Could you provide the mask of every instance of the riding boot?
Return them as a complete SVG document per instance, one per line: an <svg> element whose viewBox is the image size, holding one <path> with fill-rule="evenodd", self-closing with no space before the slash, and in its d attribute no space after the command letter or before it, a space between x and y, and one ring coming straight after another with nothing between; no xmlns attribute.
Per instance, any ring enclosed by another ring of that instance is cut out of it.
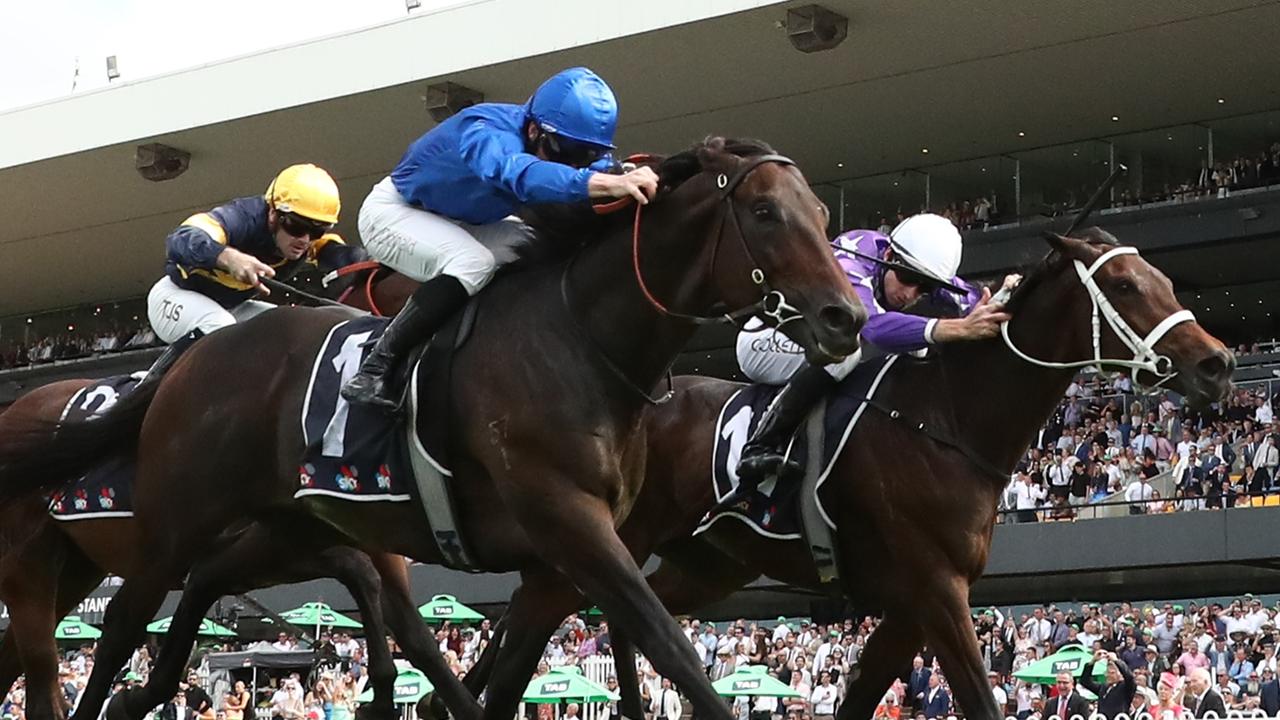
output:
<svg viewBox="0 0 1280 720"><path fill-rule="evenodd" d="M731 507L747 499L758 486L770 476L777 475L780 480L789 481L799 477L804 469L785 455L786 446L811 409L838 382L823 367L806 364L794 374L774 400L760 421L755 432L744 447L737 468L738 486L716 505L712 513Z"/></svg>
<svg viewBox="0 0 1280 720"><path fill-rule="evenodd" d="M457 311L464 306L469 296L462 284L454 277L442 275L426 282L411 296L402 309L392 320L364 360L357 374L341 388L341 396L352 404L367 404L390 408L398 407L397 399L390 396L388 375L399 359L416 344L428 338Z"/></svg>
<svg viewBox="0 0 1280 720"><path fill-rule="evenodd" d="M170 344L153 363L139 383L139 385L145 382L158 382L183 353L197 340L205 334L201 329L195 329Z"/></svg>

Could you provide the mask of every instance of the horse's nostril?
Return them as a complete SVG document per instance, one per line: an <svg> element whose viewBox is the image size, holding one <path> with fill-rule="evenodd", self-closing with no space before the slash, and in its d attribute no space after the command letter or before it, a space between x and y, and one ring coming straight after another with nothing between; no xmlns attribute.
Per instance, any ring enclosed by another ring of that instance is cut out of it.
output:
<svg viewBox="0 0 1280 720"><path fill-rule="evenodd" d="M829 305L822 308L818 314L819 321L825 329L833 334L843 338L855 337L859 332L864 321L863 317L849 308L838 305Z"/></svg>
<svg viewBox="0 0 1280 720"><path fill-rule="evenodd" d="M1229 375L1234 364L1234 358L1225 353L1216 353L1198 362L1196 368L1199 375L1203 378L1210 380L1217 380Z"/></svg>

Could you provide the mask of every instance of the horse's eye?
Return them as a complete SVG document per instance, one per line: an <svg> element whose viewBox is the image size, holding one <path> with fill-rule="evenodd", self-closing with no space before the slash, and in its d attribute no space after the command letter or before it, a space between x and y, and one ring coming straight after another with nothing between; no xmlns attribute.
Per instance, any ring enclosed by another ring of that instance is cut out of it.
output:
<svg viewBox="0 0 1280 720"><path fill-rule="evenodd" d="M773 206L767 203L760 203L753 207L752 211L754 215L758 220L766 221L778 219Z"/></svg>
<svg viewBox="0 0 1280 720"><path fill-rule="evenodd" d="M1131 294L1136 292L1136 285L1130 280L1126 278L1122 278L1117 281L1116 286L1117 292L1124 294Z"/></svg>

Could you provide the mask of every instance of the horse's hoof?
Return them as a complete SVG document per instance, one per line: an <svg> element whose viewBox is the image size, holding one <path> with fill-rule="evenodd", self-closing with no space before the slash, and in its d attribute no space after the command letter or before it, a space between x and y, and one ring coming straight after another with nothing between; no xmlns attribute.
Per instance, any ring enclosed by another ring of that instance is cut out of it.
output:
<svg viewBox="0 0 1280 720"><path fill-rule="evenodd" d="M378 707L375 703L370 703L359 706L356 710L355 713L356 720L397 720L400 715L399 711L392 705L391 707L383 708Z"/></svg>
<svg viewBox="0 0 1280 720"><path fill-rule="evenodd" d="M447 720L450 716L447 706L441 698L435 693L430 693L419 700L417 704L417 716L426 720Z"/></svg>
<svg viewBox="0 0 1280 720"><path fill-rule="evenodd" d="M444 699L434 692L421 699L429 702L429 710L425 717L430 717L431 720L449 720L449 706L444 704Z"/></svg>

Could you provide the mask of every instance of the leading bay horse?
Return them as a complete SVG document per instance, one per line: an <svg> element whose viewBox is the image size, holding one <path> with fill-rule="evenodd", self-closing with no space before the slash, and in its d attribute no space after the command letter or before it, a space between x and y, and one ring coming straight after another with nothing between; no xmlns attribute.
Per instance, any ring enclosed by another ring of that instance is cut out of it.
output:
<svg viewBox="0 0 1280 720"><path fill-rule="evenodd" d="M643 409L693 328L690 317L723 307L766 313L820 362L853 352L864 314L829 252L825 239L826 211L790 162L761 145L714 139L660 163L661 194L632 225L609 218L578 239L592 239L568 258L502 274L478 300L480 319L474 334L457 353L452 378L456 431L452 438L458 519L479 570L521 570L528 592L512 603L530 622L510 631L484 710L486 716L508 720L550 631L563 616L542 610L542 600L585 591L628 631L665 675L676 679L706 717L730 717L614 530L629 510L645 472ZM205 547L227 527L250 514L261 529L308 550L344 542L437 563L443 559L424 520L410 506L349 503L319 496L293 500L302 445L298 421L309 365L332 326L348 317L335 311L285 308L212 334L190 349L152 393L135 393L94 421L20 433L0 447L0 492L10 497L53 483L137 442L136 516L153 551L148 571L125 582L108 611L106 634L152 616L170 582L187 571L189 551ZM165 647L191 634L229 576L275 560L236 551L235 546L192 569ZM138 717L170 692L177 676L163 650L150 684L160 686L124 700L128 715ZM432 678L458 717L473 718L479 709L456 680ZM193 517L179 518L175 508L200 508ZM112 663L124 659L122 645L111 647Z"/></svg>
<svg viewBox="0 0 1280 720"><path fill-rule="evenodd" d="M839 563L839 588L823 587L805 541L767 539L724 515L697 537L691 534L716 502L711 479L718 415L740 384L702 377L678 377L672 401L648 409L645 424L649 455L645 483L618 535L641 562L655 551L663 561L647 580L666 608L674 614L690 613L728 596L761 575L826 594L834 590L860 604L884 609L884 620L868 640L839 720L869 719L891 681L925 642L936 649L956 698L968 717L998 718L969 613L969 588L981 576L987 560L998 502L1015 465L1059 401L1076 370L1045 365L1099 358L1112 369L1133 371L1139 381L1156 382L1150 372L1131 368L1136 351L1108 329L1094 341L1091 309L1109 303L1135 338L1150 338L1165 372L1178 371L1170 381L1192 404L1206 404L1226 396L1235 359L1195 321L1185 318L1166 277L1128 248L1119 251L1112 236L1092 228L1077 238L1049 236L1052 252L1023 282L1010 301L1009 339L939 346L930 360L898 359L875 395L877 405L864 413L853 435L833 463L819 496L834 520ZM630 642L611 627L626 717L641 717ZM473 690L483 684L488 657L466 677ZM1092 268L1097 296L1081 281L1080 268ZM517 626L522 619L508 614L501 627Z"/></svg>
<svg viewBox="0 0 1280 720"><path fill-rule="evenodd" d="M0 507L0 597L9 609L9 628L0 644L0 688L7 688L25 671L27 682L25 717L29 720L61 720L65 711L65 699L57 678L58 663L54 632L57 622L89 594L108 573L128 579L150 561L148 545L143 544L137 524L130 517L98 517L62 522L52 518L43 494L34 493ZM260 546L259 552L289 561L277 563L268 574L240 577L234 592L322 577L337 577L354 596L371 639L369 650L371 682L376 698L360 715L381 718L397 717L392 691L396 670L383 640L380 593L384 582L390 591L408 593L408 580L404 560L390 555L370 558L360 551L338 545L312 556L294 556L292 546ZM94 380L78 379L51 383L27 393L0 414L0 437L35 418L55 422ZM81 707L96 716L99 703L88 690ZM109 681L112 673L103 673L98 680Z"/></svg>

